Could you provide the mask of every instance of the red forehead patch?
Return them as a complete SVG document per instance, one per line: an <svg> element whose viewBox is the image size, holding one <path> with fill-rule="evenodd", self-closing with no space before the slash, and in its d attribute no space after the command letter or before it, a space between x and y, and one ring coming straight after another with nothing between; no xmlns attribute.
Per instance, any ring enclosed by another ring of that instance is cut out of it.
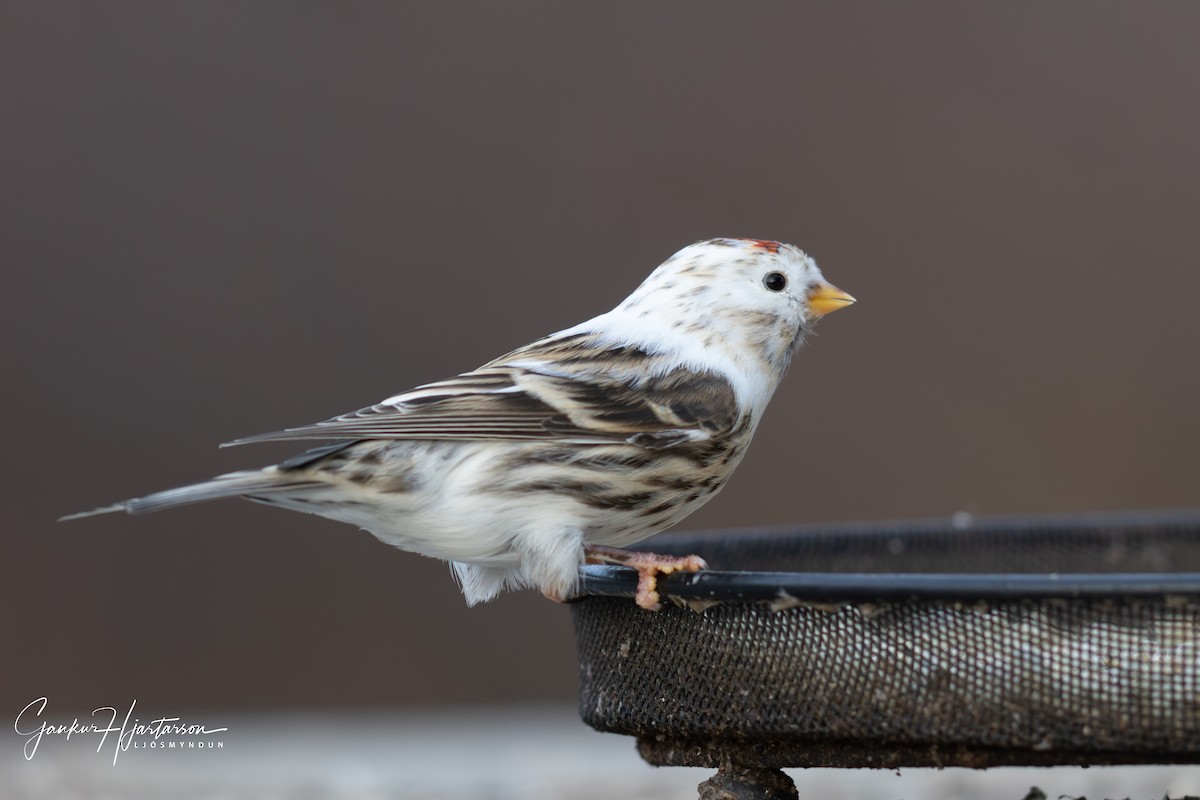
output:
<svg viewBox="0 0 1200 800"><path fill-rule="evenodd" d="M751 243L755 247L766 251L773 254L778 253L782 245L780 242L770 240L752 239L745 239L741 240Z"/></svg>

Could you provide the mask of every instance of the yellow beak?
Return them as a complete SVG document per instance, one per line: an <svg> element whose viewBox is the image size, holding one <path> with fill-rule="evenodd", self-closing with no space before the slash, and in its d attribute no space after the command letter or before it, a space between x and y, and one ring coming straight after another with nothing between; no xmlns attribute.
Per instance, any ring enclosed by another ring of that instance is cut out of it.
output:
<svg viewBox="0 0 1200 800"><path fill-rule="evenodd" d="M845 307L856 302L854 297L827 283L818 285L808 296L808 310L813 316L818 317Z"/></svg>

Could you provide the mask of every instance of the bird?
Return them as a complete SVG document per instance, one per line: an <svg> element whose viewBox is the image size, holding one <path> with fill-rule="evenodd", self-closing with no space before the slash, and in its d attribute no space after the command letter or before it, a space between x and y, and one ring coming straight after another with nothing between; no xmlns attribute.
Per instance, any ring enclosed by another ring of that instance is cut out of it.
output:
<svg viewBox="0 0 1200 800"><path fill-rule="evenodd" d="M354 524L396 548L449 562L469 607L493 599L506 589L536 588L552 599L568 600L577 592L581 563L623 564L638 571L637 605L652 611L662 607L656 583L659 575L707 568L702 559L631 551L626 548L679 522L712 498L725 484L745 454L770 399L815 320L856 300L826 281L814 260L796 246L766 239L717 238L693 243L670 256L614 309L502 355L472 371L397 394L373 405L313 424L238 439L221 446L280 441L325 442L265 468L238 471L61 518L65 520L121 511L134 515L233 496Z"/></svg>

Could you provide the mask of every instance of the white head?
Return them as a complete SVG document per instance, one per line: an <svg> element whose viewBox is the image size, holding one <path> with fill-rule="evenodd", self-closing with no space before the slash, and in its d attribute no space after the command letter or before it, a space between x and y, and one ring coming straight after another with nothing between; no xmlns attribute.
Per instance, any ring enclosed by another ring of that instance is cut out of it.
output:
<svg viewBox="0 0 1200 800"><path fill-rule="evenodd" d="M777 382L786 369L793 353L814 321L825 314L854 302L854 298L827 283L814 260L794 245L759 239L712 239L685 247L657 268L612 314L658 327L665 325L710 349L723 350L727 356L749 368L755 362Z"/></svg>

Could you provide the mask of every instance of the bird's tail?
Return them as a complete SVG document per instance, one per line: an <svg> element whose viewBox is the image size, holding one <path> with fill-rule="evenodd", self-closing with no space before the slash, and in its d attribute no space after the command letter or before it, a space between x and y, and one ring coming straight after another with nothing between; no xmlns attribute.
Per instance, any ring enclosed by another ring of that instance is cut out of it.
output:
<svg viewBox="0 0 1200 800"><path fill-rule="evenodd" d="M246 496L259 496L282 491L313 487L321 485L311 480L302 480L274 468L263 470L232 472L209 480L123 501L109 506L61 517L59 521L70 520L96 515L123 511L132 514L144 514L184 505L231 497Z"/></svg>

